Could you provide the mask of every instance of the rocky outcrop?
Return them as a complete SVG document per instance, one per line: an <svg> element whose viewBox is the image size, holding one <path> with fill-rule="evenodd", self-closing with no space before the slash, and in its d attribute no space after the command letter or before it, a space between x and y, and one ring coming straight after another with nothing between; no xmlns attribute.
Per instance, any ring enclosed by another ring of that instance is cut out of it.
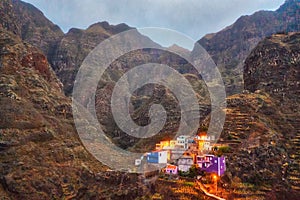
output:
<svg viewBox="0 0 300 200"><path fill-rule="evenodd" d="M217 33L207 35L198 41L208 52L219 67L219 69L224 79L226 86L228 95L239 93L243 90L243 63L246 58L254 47L264 38L278 32L285 32L300 31L300 4L299 0L287 0L277 11L260 11L253 14L254 15L240 17L234 24ZM197 49L192 50L192 57L197 57Z"/></svg>
<svg viewBox="0 0 300 200"><path fill-rule="evenodd" d="M291 108L285 112L297 112L299 104L298 98L300 94L300 50L299 46L300 42L300 33L290 33L288 34L278 34L267 38L258 44L258 45L251 53L245 62L245 69L244 73L245 81L245 88L250 91L253 92L257 90L263 90L274 97L283 104L290 104L292 100Z"/></svg>

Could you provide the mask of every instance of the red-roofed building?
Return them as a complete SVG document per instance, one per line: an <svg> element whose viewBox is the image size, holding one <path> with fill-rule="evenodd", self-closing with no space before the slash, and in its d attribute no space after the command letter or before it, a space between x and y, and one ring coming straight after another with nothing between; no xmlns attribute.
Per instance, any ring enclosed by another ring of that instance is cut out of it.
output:
<svg viewBox="0 0 300 200"><path fill-rule="evenodd" d="M177 174L178 172L178 167L175 165L171 165L169 164L166 166L165 173L170 174Z"/></svg>

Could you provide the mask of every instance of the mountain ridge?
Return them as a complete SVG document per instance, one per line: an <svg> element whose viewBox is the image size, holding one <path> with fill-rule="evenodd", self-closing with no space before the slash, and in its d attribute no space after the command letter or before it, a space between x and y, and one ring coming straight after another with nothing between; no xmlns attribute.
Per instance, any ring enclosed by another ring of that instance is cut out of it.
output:
<svg viewBox="0 0 300 200"><path fill-rule="evenodd" d="M198 40L198 43L204 47L218 66L224 80L226 87L227 94L229 95L242 92L243 88L243 63L246 58L254 47L265 37L269 36L278 32L285 32L300 31L300 9L299 0L287 1L275 11L258 11L251 15L240 17L235 23L218 32L213 34L209 34ZM197 49L194 48L192 52L192 57L197 56Z"/></svg>

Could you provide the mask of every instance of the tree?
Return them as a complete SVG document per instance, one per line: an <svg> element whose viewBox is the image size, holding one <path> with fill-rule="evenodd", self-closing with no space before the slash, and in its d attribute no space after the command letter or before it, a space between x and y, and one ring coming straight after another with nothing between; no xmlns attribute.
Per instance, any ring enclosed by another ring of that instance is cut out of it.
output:
<svg viewBox="0 0 300 200"><path fill-rule="evenodd" d="M191 178L194 178L200 174L200 170L198 166L199 165L194 165L196 164L193 165L190 167L188 176Z"/></svg>

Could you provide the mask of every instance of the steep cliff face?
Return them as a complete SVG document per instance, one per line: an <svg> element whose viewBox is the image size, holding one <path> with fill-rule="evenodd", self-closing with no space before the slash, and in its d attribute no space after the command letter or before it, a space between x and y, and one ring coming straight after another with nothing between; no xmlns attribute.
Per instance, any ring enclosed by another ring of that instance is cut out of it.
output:
<svg viewBox="0 0 300 200"><path fill-rule="evenodd" d="M0 196L9 199L56 199L83 198L87 199L94 198L98 199L103 198L125 198L132 199L141 194L141 188L136 175L128 175L116 172L106 173L106 167L92 157L81 144L74 128L71 110L71 100L63 94L62 87L42 52L34 47L24 42L15 35L0 28L0 134ZM114 190L117 184L120 188L126 183L130 190Z"/></svg>
<svg viewBox="0 0 300 200"><path fill-rule="evenodd" d="M300 4L299 0L288 0L277 11L260 11L248 16L243 16L237 20L234 24L217 33L207 35L198 41L208 52L219 67L226 85L228 95L238 93L243 90L243 63L246 58L254 47L265 37L278 32L285 32L300 31ZM197 49L192 50L192 56L197 56Z"/></svg>

